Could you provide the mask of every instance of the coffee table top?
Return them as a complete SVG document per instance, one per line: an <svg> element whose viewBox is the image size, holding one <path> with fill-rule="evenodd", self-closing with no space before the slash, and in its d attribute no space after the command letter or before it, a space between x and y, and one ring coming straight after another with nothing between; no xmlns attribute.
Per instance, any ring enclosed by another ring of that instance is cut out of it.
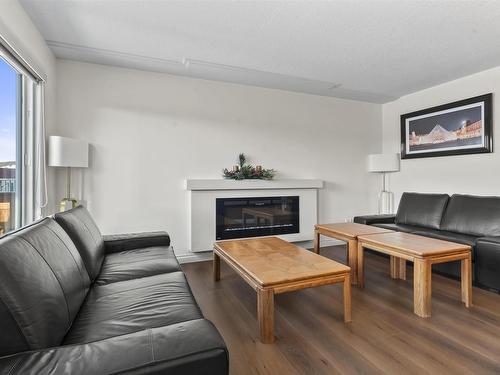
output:
<svg viewBox="0 0 500 375"><path fill-rule="evenodd" d="M358 236L358 241L363 244L371 244L380 246L384 248L388 248L413 256L421 258L429 257L438 255L459 253L469 251L471 251L471 246L427 237L408 233L398 232L391 232L389 233L373 234L361 236Z"/></svg>
<svg viewBox="0 0 500 375"><path fill-rule="evenodd" d="M349 273L351 268L342 264L302 248L276 237L264 237L254 239L219 241L214 244L214 249L221 255L228 258L234 263L246 274L263 287L326 276Z"/></svg>
<svg viewBox="0 0 500 375"><path fill-rule="evenodd" d="M319 224L315 225L315 229L320 229L324 231L329 232L333 234L337 234L354 239L359 236L363 235L393 232L392 230L388 229L381 228L369 225L362 224L356 223L331 223L329 224Z"/></svg>

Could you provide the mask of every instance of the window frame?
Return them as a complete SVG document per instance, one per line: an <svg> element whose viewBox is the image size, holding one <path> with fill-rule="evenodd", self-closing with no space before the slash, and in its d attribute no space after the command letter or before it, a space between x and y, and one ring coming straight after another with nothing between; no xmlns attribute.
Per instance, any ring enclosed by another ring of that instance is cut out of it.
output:
<svg viewBox="0 0 500 375"><path fill-rule="evenodd" d="M16 167L15 180L15 206L12 220L14 224L13 230L19 228L32 222L35 218L34 211L34 170L33 166L34 144L34 124L33 112L35 96L35 83L17 69L7 60L0 55L0 60L11 67L16 73L16 89L15 93L16 97L16 134L15 145L16 149L15 162Z"/></svg>
<svg viewBox="0 0 500 375"><path fill-rule="evenodd" d="M45 145L45 139L41 140L37 139L39 129L35 129L35 126L41 126L45 135L43 93L46 78L44 74L40 74L38 69L21 55L4 37L0 34L0 58L17 72L16 113L16 180L15 213L14 224L16 228L30 223L40 216L42 206L36 209L35 204L39 204L35 194L40 187L36 182L35 160L38 164L40 156L37 152L36 148L40 149L40 142ZM43 172L37 171L42 174L45 182L45 151L43 146ZM43 191L46 191L46 186L44 181ZM42 120L38 120L41 112Z"/></svg>

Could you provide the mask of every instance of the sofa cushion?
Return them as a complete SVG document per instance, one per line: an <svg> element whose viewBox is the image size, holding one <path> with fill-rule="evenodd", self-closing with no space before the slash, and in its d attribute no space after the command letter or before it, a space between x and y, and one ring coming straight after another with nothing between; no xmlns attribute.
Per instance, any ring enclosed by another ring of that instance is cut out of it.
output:
<svg viewBox="0 0 500 375"><path fill-rule="evenodd" d="M74 323L65 339L64 344L84 343L135 332L145 329L163 326L200 318L203 317L191 292L183 272L172 272L172 273L113 283L92 288Z"/></svg>
<svg viewBox="0 0 500 375"><path fill-rule="evenodd" d="M144 330L129 334L78 345L70 345L36 351L25 352L6 357L0 357L0 374L17 375L35 374L40 375L53 375L62 374L79 375L132 374L163 374L178 375L182 374L197 375L227 375L229 370L228 353L224 341L212 323L204 319L198 319L167 326Z"/></svg>
<svg viewBox="0 0 500 375"><path fill-rule="evenodd" d="M105 254L103 238L99 229L88 211L83 206L79 206L71 210L61 213L55 214L54 218L68 234L75 244L82 257L91 280L94 281L99 273Z"/></svg>
<svg viewBox="0 0 500 375"><path fill-rule="evenodd" d="M422 230L426 229L426 228L419 226L411 225L388 223L377 223L372 225L381 228L388 229L401 232L412 233L416 231Z"/></svg>
<svg viewBox="0 0 500 375"><path fill-rule="evenodd" d="M0 355L59 345L73 322L88 292L90 281L82 260L75 246L63 229L53 219L48 218L0 238L0 330L2 337L0 341Z"/></svg>
<svg viewBox="0 0 500 375"><path fill-rule="evenodd" d="M181 271L179 264L175 256L172 248L167 246L158 246L131 250L108 254L105 258L99 275L95 281L95 284L100 285L150 276L166 273Z"/></svg>
<svg viewBox="0 0 500 375"><path fill-rule="evenodd" d="M500 236L500 197L484 197L455 194L451 197L443 219L442 227L441 229L449 231L467 234L475 236Z"/></svg>
<svg viewBox="0 0 500 375"><path fill-rule="evenodd" d="M396 224L414 225L419 226L436 229L439 229L444 211L448 202L449 196L446 194L429 194L411 193L405 192L402 196L399 205L395 221Z"/></svg>

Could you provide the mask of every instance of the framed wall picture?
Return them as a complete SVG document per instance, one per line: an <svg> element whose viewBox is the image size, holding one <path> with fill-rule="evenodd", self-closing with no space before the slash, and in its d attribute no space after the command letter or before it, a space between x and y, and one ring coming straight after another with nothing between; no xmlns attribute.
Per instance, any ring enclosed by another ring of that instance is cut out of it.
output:
<svg viewBox="0 0 500 375"><path fill-rule="evenodd" d="M401 115L401 158L404 159L443 156L492 152L492 93Z"/></svg>

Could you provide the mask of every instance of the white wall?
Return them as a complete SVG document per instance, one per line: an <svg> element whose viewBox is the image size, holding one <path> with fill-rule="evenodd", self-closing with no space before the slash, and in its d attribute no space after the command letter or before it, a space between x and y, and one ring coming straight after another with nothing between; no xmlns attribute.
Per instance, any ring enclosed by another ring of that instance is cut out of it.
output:
<svg viewBox="0 0 500 375"><path fill-rule="evenodd" d="M87 139L92 145L91 168L85 170L76 195L85 201L105 233L164 229L170 232L177 252L181 254L188 250L188 193L183 186L185 178L219 178L222 167L234 166L238 152L246 152L251 162L278 169L280 178L318 178L326 180L326 188L320 192L319 214L321 222L337 221L360 213L376 211L377 176L366 173L365 154L381 151L381 105L224 83L90 64L57 60L57 97L58 135ZM61 195L64 184L61 174L58 183Z"/></svg>
<svg viewBox="0 0 500 375"><path fill-rule="evenodd" d="M410 112L488 93L493 92L494 153L401 160L401 171L390 175L390 188L395 194L396 203L399 202L400 195L405 191L457 193L465 193L483 195L500 195L500 154L494 151L498 149L500 138L500 124L497 110L500 104L500 96L495 94L500 90L500 67L485 71L405 96L393 102L383 105L383 146L384 152L400 152L400 115Z"/></svg>
<svg viewBox="0 0 500 375"><path fill-rule="evenodd" d="M39 73L45 76L46 80L46 126L48 135L55 130L55 92L56 88L55 79L55 58L41 35L17 0L2 0L0 3L0 33L30 64L36 68ZM46 214L54 211L57 199L53 188L53 171L48 170L48 179L49 203L46 209Z"/></svg>

